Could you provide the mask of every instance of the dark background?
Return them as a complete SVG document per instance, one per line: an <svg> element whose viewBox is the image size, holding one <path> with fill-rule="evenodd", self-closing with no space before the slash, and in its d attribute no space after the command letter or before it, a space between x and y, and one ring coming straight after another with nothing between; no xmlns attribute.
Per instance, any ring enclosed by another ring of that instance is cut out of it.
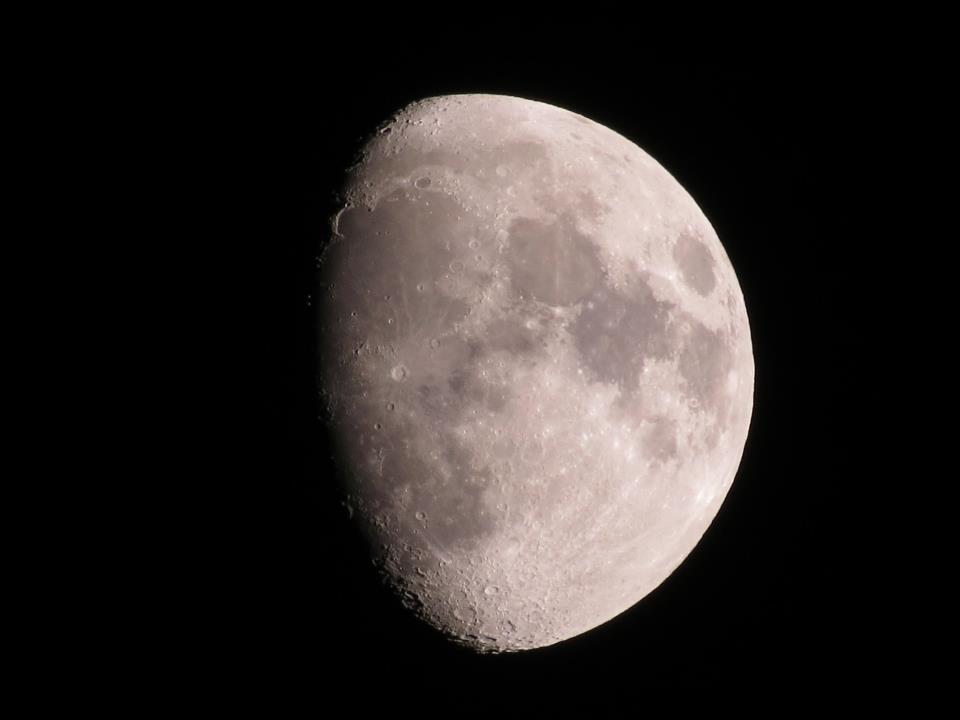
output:
<svg viewBox="0 0 960 720"><path fill-rule="evenodd" d="M210 468L221 489L197 585L212 592L190 615L197 629L198 682L220 682L233 697L299 698L322 707L340 697L361 713L368 704L444 709L453 697L491 711L517 700L547 709L590 697L595 709L631 708L643 692L728 684L739 690L786 687L809 690L867 680L876 644L871 606L860 591L864 564L873 550L859 528L870 480L861 461L869 440L862 419L871 412L861 359L867 278L863 242L849 210L861 176L862 103L873 80L856 71L642 64L612 53L565 59L562 54L485 52L472 61L426 61L422 52L386 53L344 66L342 42L293 61L224 63L202 79L204 102L219 108L209 132L211 188L223 216L214 233L230 289L209 331L227 351L231 384L221 405L230 431L215 431L223 457ZM686 561L652 594L606 625L552 647L515 655L477 656L452 645L408 615L381 585L336 495L314 399L313 275L334 192L362 137L402 105L428 95L473 92L501 93L541 100L585 115L631 139L661 163L689 191L714 226L739 276L751 323L757 372L752 427L738 476L716 520Z"/></svg>

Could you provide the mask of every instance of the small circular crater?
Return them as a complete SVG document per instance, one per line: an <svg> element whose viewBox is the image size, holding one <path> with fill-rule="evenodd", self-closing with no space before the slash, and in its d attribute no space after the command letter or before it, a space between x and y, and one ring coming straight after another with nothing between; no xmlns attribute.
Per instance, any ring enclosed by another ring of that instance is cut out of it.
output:
<svg viewBox="0 0 960 720"><path fill-rule="evenodd" d="M392 379L399 382L405 379L408 373L407 369L402 365L397 365L391 370L390 374Z"/></svg>
<svg viewBox="0 0 960 720"><path fill-rule="evenodd" d="M394 411L396 405L392 402L388 402L386 405L386 409L389 413L390 412Z"/></svg>
<svg viewBox="0 0 960 720"><path fill-rule="evenodd" d="M477 249L479 246L479 240L475 238L474 238L470 240L468 244L471 249Z"/></svg>
<svg viewBox="0 0 960 720"><path fill-rule="evenodd" d="M498 587L494 585L490 585L485 588L484 593L489 596L498 594L500 591Z"/></svg>
<svg viewBox="0 0 960 720"><path fill-rule="evenodd" d="M426 519L426 515L423 511L419 511L415 513L416 520L423 521Z"/></svg>
<svg viewBox="0 0 960 720"><path fill-rule="evenodd" d="M381 425L380 423L375 423L374 425L374 429L376 430L380 430L382 426Z"/></svg>
<svg viewBox="0 0 960 720"><path fill-rule="evenodd" d="M417 284L416 289L419 292L423 292L425 289L425 285L424 283L421 283Z"/></svg>
<svg viewBox="0 0 960 720"><path fill-rule="evenodd" d="M422 189L426 188L430 186L432 181L429 177L419 177L415 182L415 187Z"/></svg>
<svg viewBox="0 0 960 720"><path fill-rule="evenodd" d="M440 341L438 338L434 338L430 340L430 347L434 349L436 349L440 347Z"/></svg>
<svg viewBox="0 0 960 720"><path fill-rule="evenodd" d="M455 273L461 272L464 268L464 264L459 261L452 261L449 266L451 271Z"/></svg>

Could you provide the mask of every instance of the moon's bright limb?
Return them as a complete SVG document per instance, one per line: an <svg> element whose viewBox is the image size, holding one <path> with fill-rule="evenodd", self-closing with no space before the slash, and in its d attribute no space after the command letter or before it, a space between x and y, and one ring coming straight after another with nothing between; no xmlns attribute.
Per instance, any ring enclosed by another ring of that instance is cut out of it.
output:
<svg viewBox="0 0 960 720"><path fill-rule="evenodd" d="M689 195L657 162L625 138L585 117L539 102L495 95L460 95L427 99L403 109L369 141L347 180L345 205L335 218L321 269L321 388L350 504L369 533L375 558L411 609L442 632L478 650L503 651L546 646L596 627L633 605L660 584L692 550L716 514L736 474L751 418L754 371L749 325L736 275L712 227Z"/></svg>

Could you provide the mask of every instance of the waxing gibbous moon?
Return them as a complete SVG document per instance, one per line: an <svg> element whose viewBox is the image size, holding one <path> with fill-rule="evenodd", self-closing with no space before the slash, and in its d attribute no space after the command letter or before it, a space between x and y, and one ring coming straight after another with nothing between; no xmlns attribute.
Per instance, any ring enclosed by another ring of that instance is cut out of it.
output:
<svg viewBox="0 0 960 720"><path fill-rule="evenodd" d="M581 634L625 611L662 583L699 542L731 486L745 445L752 409L754 370L749 322L737 278L717 235L692 198L662 166L629 140L586 117L543 103L513 97L477 94L429 98L402 109L372 136L346 178L343 207L334 217L319 269L320 392L348 506L369 539L374 561L411 611L452 639L480 651L501 652L542 647Z"/></svg>

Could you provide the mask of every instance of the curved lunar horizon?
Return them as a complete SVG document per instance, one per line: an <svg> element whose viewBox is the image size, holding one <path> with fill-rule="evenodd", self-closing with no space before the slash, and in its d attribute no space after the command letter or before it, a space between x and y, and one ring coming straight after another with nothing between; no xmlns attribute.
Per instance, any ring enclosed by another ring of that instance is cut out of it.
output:
<svg viewBox="0 0 960 720"><path fill-rule="evenodd" d="M411 611L452 639L479 651L505 652L546 646L588 631L630 608L664 581L696 545L717 513L739 466L751 418L754 370L749 324L738 280L717 235L692 198L664 168L628 139L580 115L540 102L498 95L455 95L424 99L401 110L369 139L346 180L343 206L333 219L330 242L322 255L319 292L320 389L349 505L370 541L374 560Z"/></svg>

